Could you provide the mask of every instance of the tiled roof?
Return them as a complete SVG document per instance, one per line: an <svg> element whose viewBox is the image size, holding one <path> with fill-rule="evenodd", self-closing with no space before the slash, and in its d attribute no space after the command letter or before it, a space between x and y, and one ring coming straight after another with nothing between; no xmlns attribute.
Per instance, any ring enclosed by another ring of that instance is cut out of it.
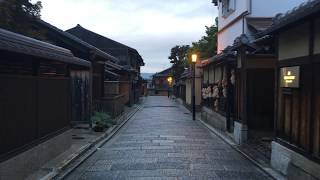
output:
<svg viewBox="0 0 320 180"><path fill-rule="evenodd" d="M118 62L119 60L116 58L107 53L102 51L94 46L78 38L73 35L58 28L42 20L39 20L38 23L51 30L60 34L64 37L69 39L93 51L98 55L106 59L114 62Z"/></svg>
<svg viewBox="0 0 320 180"><path fill-rule="evenodd" d="M320 13L320 0L307 0L309 1L305 2L289 11L288 11L284 14L277 14L273 20L273 25L268 29L263 33L265 34L271 33L273 32L283 28L291 24L304 19L308 17L317 14L315 13Z"/></svg>
<svg viewBox="0 0 320 180"><path fill-rule="evenodd" d="M155 77L164 77L172 75L172 68L170 68L172 67L168 68L160 72L153 75Z"/></svg>
<svg viewBox="0 0 320 180"><path fill-rule="evenodd" d="M83 60L79 58L74 57L70 50L69 50L44 42L31 38L18 34L5 30L0 28L0 50L1 50L23 54L29 55L46 59L50 60L54 60L64 62L70 64L75 64L88 67L91 66L91 63L85 60Z"/></svg>
<svg viewBox="0 0 320 180"><path fill-rule="evenodd" d="M126 52L130 51L134 54L138 56L139 62L140 60L143 65L143 60L137 50L128 46L96 33L84 28L78 24L77 26L66 31L67 32L72 34L91 44L104 51L112 54L113 52L114 54L112 55L116 56L116 54L114 52L115 51L123 49Z"/></svg>

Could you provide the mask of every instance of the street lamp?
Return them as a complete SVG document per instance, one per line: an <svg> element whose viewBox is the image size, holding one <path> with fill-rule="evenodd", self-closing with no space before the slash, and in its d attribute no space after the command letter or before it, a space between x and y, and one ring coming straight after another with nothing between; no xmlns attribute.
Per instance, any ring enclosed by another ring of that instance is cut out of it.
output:
<svg viewBox="0 0 320 180"><path fill-rule="evenodd" d="M193 80L192 85L192 107L193 113L192 111L193 115L192 113L193 117L193 120L195 120L196 113L195 98L195 65L197 61L197 56L198 58L197 54L192 54L192 58L191 56L192 62L192 73L193 71L192 76Z"/></svg>
<svg viewBox="0 0 320 180"><path fill-rule="evenodd" d="M172 77L168 77L167 80L170 86L171 86L172 82L173 82L173 78Z"/></svg>

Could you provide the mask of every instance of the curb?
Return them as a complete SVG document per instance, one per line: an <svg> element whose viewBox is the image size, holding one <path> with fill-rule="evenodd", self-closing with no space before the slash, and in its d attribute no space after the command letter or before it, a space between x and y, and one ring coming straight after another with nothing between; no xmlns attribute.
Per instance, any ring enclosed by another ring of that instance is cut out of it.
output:
<svg viewBox="0 0 320 180"><path fill-rule="evenodd" d="M104 134L99 137L98 137L91 143L83 147L80 152L74 154L67 160L63 162L62 163L58 168L54 169L48 174L40 179L41 180L59 179L63 179L65 178L71 173L87 159L97 151L99 147L103 146L106 143L128 122L138 111L142 109L142 105L138 105L136 109L133 110L127 114L120 116L119 119L124 118L125 118L118 126L114 126L108 129Z"/></svg>
<svg viewBox="0 0 320 180"><path fill-rule="evenodd" d="M221 139L228 144L235 150L241 154L247 159L250 161L257 167L264 172L271 178L277 180L285 180L286 178L282 175L274 170L270 167L266 167L262 166L259 162L255 160L240 149L239 146L230 139L226 137L222 134L206 123L201 120L202 119L197 118L197 119L201 125L208 129L208 130L216 135Z"/></svg>

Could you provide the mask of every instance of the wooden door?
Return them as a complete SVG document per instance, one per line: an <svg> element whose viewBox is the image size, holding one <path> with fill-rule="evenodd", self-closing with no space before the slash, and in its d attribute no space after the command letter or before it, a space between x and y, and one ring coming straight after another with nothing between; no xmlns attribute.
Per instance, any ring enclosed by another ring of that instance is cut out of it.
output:
<svg viewBox="0 0 320 180"><path fill-rule="evenodd" d="M249 130L268 131L273 131L274 123L274 83L275 85L274 70L272 69L252 69L248 70L247 83L247 121Z"/></svg>

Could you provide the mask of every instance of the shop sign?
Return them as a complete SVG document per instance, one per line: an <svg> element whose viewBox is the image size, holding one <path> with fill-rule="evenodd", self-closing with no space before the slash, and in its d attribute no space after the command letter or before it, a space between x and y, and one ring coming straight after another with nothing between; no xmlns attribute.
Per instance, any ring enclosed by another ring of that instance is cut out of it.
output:
<svg viewBox="0 0 320 180"><path fill-rule="evenodd" d="M284 67L280 69L281 87L292 88L299 88L300 72L300 68L299 66L295 66L293 67Z"/></svg>

